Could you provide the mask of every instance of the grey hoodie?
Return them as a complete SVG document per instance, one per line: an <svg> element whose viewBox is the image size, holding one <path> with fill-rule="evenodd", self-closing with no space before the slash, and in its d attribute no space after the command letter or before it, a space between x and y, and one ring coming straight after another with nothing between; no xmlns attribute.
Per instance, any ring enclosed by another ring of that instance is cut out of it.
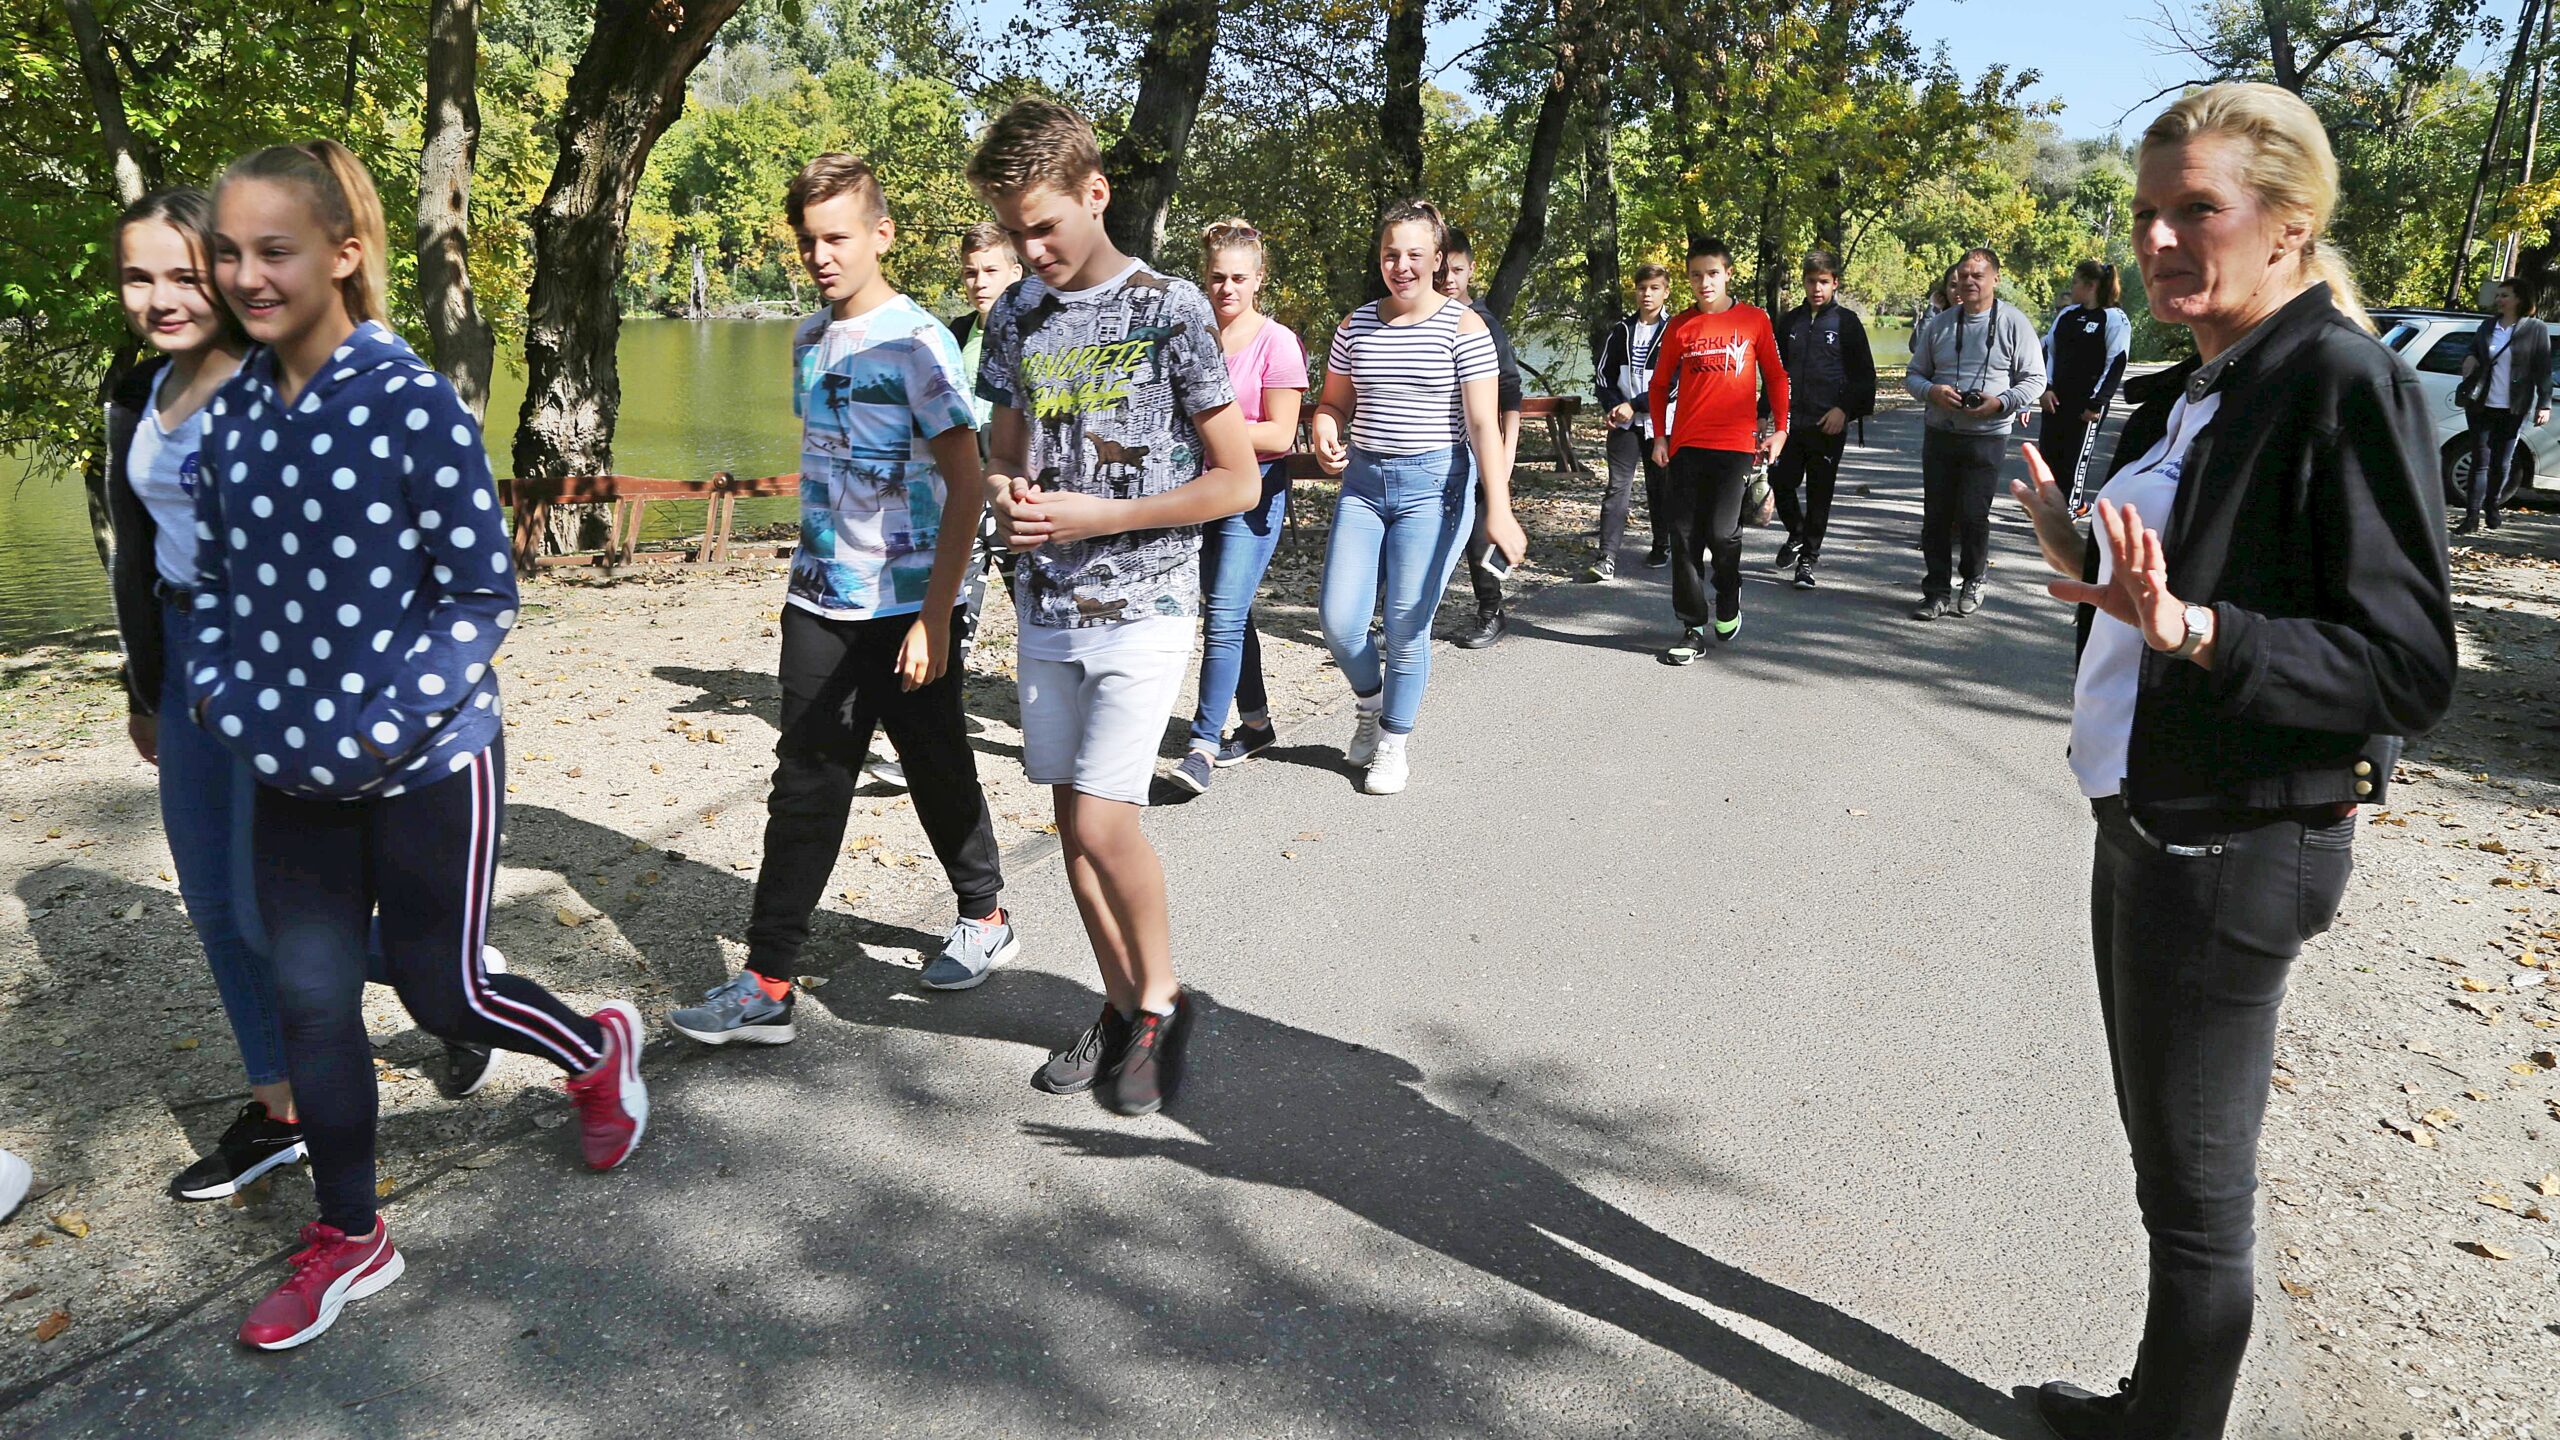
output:
<svg viewBox="0 0 2560 1440"><path fill-rule="evenodd" d="M1988 315L1978 315L1958 305L1925 320L1915 334L1906 380L1906 389L1923 403L1926 427L1963 434L2005 434L2017 416L2035 406L2047 387L2040 334L2031 318L2007 301L1996 301ZM2002 401L2000 415L1985 419L1928 405L1928 393L1937 383L1952 386L1960 392L1977 389Z"/></svg>

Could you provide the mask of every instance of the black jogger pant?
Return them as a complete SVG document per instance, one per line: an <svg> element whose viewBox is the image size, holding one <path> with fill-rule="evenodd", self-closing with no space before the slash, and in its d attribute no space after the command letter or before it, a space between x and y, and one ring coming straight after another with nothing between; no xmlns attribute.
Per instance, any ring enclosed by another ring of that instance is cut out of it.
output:
<svg viewBox="0 0 2560 1440"><path fill-rule="evenodd" d="M2146 811L2135 817L2111 797L2094 803L2098 821L2092 892L2092 931L2099 995L2121 1119L2129 1141L2142 1220L2149 1240L2149 1291L2132 1407L2123 1433L2165 1440L2217 1440L2223 1432L2252 1326L2255 1160L2271 1077L2280 1006L2292 960L2334 920L2352 867L2353 812L2287 812L2228 815Z"/></svg>
<svg viewBox="0 0 2560 1440"><path fill-rule="evenodd" d="M1669 548L1675 614L1684 627L1705 628L1712 618L1733 619L1740 614L1742 501L1753 457L1750 452L1684 448L1674 453L1662 487L1662 508L1659 517ZM1710 597L1709 554L1712 558L1712 603Z"/></svg>
<svg viewBox="0 0 2560 1440"><path fill-rule="evenodd" d="M1652 532L1652 548L1659 549L1664 545L1661 491L1665 468L1652 459L1652 441L1637 428L1611 428L1606 437L1607 486L1602 505L1599 535L1600 554L1613 558L1624 536L1633 503L1635 478L1640 469L1643 477L1643 495Z"/></svg>
<svg viewBox="0 0 2560 1440"><path fill-rule="evenodd" d="M377 909L381 969L418 1025L440 1038L542 1056L572 1074L592 1068L603 1055L602 1028L521 975L490 975L481 963L490 895L496 874L505 791L502 740L457 772L397 795L360 800L311 799L260 786L253 807L254 880L274 967L289 1075L311 1162L320 1220L353 1236L374 1227L377 1084L361 1002Z"/></svg>
<svg viewBox="0 0 2560 1440"><path fill-rule="evenodd" d="M1771 467L1770 483L1778 515L1791 541L1801 547L1804 560L1818 560L1827 529L1846 439L1846 426L1840 435L1825 434L1816 420L1803 418L1789 432L1787 442ZM1803 497L1798 496L1799 481L1803 486Z"/></svg>
<svg viewBox="0 0 2560 1440"><path fill-rule="evenodd" d="M961 703L964 668L956 659L938 681L913 691L903 691L893 667L914 615L841 622L786 604L782 618L780 734L763 850L748 929L749 967L767 978L789 981L842 846L858 778L875 728L885 728L904 768L916 813L967 917L983 917L996 910L1002 886L998 854ZM956 606L950 617L955 658L966 621L965 609Z"/></svg>
<svg viewBox="0 0 2560 1440"><path fill-rule="evenodd" d="M2102 423L2082 420L2080 411L2064 410L2042 416L2036 445L2054 475L2060 492L2076 509L2085 494L2093 493L2091 468ZM2103 483L2103 473L2093 478Z"/></svg>
<svg viewBox="0 0 2560 1440"><path fill-rule="evenodd" d="M2007 431L1984 435L1962 434L1933 428L1925 430L1922 455L1923 509L1924 598L1952 597L1955 553L1961 547L1961 579L1968 584L1980 582L1986 572L1990 516L2007 440Z"/></svg>

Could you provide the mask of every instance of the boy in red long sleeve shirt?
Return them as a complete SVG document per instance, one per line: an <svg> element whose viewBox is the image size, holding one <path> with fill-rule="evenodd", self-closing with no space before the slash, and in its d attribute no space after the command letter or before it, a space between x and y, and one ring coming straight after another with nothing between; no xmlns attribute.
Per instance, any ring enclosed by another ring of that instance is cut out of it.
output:
<svg viewBox="0 0 2560 1440"><path fill-rule="evenodd" d="M1721 241L1698 241L1693 244L1686 266L1696 304L1673 319L1660 344L1649 395L1656 462L1667 466L1661 521L1670 544L1674 608L1683 633L1660 657L1665 664L1687 665L1703 652L1710 623L1718 641L1731 641L1740 631L1742 497L1755 456L1764 460L1785 442L1784 428L1765 441L1759 437L1759 416L1769 413L1783 427L1789 404L1788 384L1769 317L1763 310L1730 298L1731 256ZM1709 609L1707 557L1712 550L1713 611Z"/></svg>

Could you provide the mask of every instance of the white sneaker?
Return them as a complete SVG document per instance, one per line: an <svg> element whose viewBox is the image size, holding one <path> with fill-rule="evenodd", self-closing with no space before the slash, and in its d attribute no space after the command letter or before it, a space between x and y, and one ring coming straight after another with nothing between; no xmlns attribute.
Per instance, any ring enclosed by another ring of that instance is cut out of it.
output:
<svg viewBox="0 0 2560 1440"><path fill-rule="evenodd" d="M894 790L906 790L909 784L902 763L897 760L873 756L867 764L867 774L872 781Z"/></svg>
<svg viewBox="0 0 2560 1440"><path fill-rule="evenodd" d="M1354 734L1346 749L1346 758L1354 767L1367 767L1376 758L1381 732L1382 711L1363 709L1358 712Z"/></svg>
<svg viewBox="0 0 2560 1440"><path fill-rule="evenodd" d="M5 1149L0 1149L0 1220L6 1220L20 1205L32 1184L32 1171L27 1162Z"/></svg>
<svg viewBox="0 0 2560 1440"><path fill-rule="evenodd" d="M484 972L493 975L508 973L508 964L505 956L496 946L484 944L482 955Z"/></svg>
<svg viewBox="0 0 2560 1440"><path fill-rule="evenodd" d="M1389 795L1399 793L1406 788L1409 774L1409 764L1405 747L1399 746L1379 748L1367 769L1363 785L1364 792L1373 795Z"/></svg>

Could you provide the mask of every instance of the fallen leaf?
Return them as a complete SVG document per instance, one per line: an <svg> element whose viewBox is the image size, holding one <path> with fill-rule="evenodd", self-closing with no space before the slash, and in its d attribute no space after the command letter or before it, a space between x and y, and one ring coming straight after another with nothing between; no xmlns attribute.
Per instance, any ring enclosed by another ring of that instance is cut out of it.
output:
<svg viewBox="0 0 2560 1440"><path fill-rule="evenodd" d="M1854 817L1868 817L1869 813L1866 809L1852 808L1847 811L1849 816Z"/></svg>
<svg viewBox="0 0 2560 1440"><path fill-rule="evenodd" d="M39 1292L39 1285L29 1283L18 1288L5 1297L7 1303L13 1303L33 1296Z"/></svg>
<svg viewBox="0 0 2560 1440"><path fill-rule="evenodd" d="M2477 1202L2482 1205L2510 1213L2516 1213L2517 1207L2512 1198L2500 1192L2493 1191L2477 1196Z"/></svg>
<svg viewBox="0 0 2560 1440"><path fill-rule="evenodd" d="M2311 1298L2313 1293L2311 1287L2289 1279L2280 1279L2279 1283L2284 1292L2295 1299L2307 1300Z"/></svg>
<svg viewBox="0 0 2560 1440"><path fill-rule="evenodd" d="M718 744L726 744L726 737L723 732L715 728L707 731L705 737L709 743Z"/></svg>
<svg viewBox="0 0 2560 1440"><path fill-rule="evenodd" d="M2385 1116L2381 1121L2388 1129L2422 1148L2434 1148L2437 1142L2432 1131L2412 1123ZM2555 1102L2555 1107L2560 1107L2560 1102Z"/></svg>
<svg viewBox="0 0 2560 1440"><path fill-rule="evenodd" d="M47 1315L34 1329L34 1337L40 1343L47 1343L56 1338L71 1325L71 1316L65 1311L57 1310Z"/></svg>
<svg viewBox="0 0 2560 1440"><path fill-rule="evenodd" d="M1281 852L1281 858L1291 860L1298 858L1296 850L1284 850Z"/></svg>
<svg viewBox="0 0 2560 1440"><path fill-rule="evenodd" d="M196 1037L186 1037L173 1042L171 1050L184 1052L196 1050L200 1044L200 1040Z"/></svg>
<svg viewBox="0 0 2560 1440"><path fill-rule="evenodd" d="M83 1213L66 1211L53 1216L51 1222L54 1229L73 1238L85 1238L90 1232L90 1226Z"/></svg>
<svg viewBox="0 0 2560 1440"><path fill-rule="evenodd" d="M2476 1241L2462 1241L2455 1244L2457 1248L2476 1255L2498 1261L2514 1259L2513 1253L2491 1243Z"/></svg>
<svg viewBox="0 0 2560 1440"><path fill-rule="evenodd" d="M2560 1051L2542 1050L2530 1053L2528 1059L2539 1069L2548 1070L2560 1068Z"/></svg>
<svg viewBox="0 0 2560 1440"><path fill-rule="evenodd" d="M2460 978L2459 985L2462 990L2473 993L2490 993L2496 988L2486 981L2467 975Z"/></svg>
<svg viewBox="0 0 2560 1440"><path fill-rule="evenodd" d="M660 871L644 871L639 878L641 884L654 886L662 881L663 877Z"/></svg>
<svg viewBox="0 0 2560 1440"><path fill-rule="evenodd" d="M2460 1116L2449 1108L2437 1107L2429 1110L2419 1117L2421 1123L2440 1129L2457 1122Z"/></svg>
<svg viewBox="0 0 2560 1440"><path fill-rule="evenodd" d="M2503 856L2509 853L2508 849L2501 841L2494 839L2487 839L2476 842L2475 848L2482 852Z"/></svg>
<svg viewBox="0 0 2560 1440"><path fill-rule="evenodd" d="M2464 1098L2477 1102L2487 1102L2491 1097L2488 1093L2476 1090L2467 1090L2463 1092Z"/></svg>
<svg viewBox="0 0 2560 1440"><path fill-rule="evenodd" d="M395 1178L387 1175L380 1178L377 1183L376 1189L378 1197L389 1197L397 1187L397 1182Z"/></svg>
<svg viewBox="0 0 2560 1440"><path fill-rule="evenodd" d="M1300 831L1295 838L1300 842L1317 842L1323 839L1322 831Z"/></svg>
<svg viewBox="0 0 2560 1440"><path fill-rule="evenodd" d="M795 978L794 983L800 988L810 990L822 988L829 983L829 977L814 975L802 975Z"/></svg>
<svg viewBox="0 0 2560 1440"><path fill-rule="evenodd" d="M555 921L563 927L576 928L586 923L586 918L564 907L555 907Z"/></svg>
<svg viewBox="0 0 2560 1440"><path fill-rule="evenodd" d="M141 901L136 901L121 912L119 918L124 921L129 922L137 921L143 917L146 907L145 903Z"/></svg>
<svg viewBox="0 0 2560 1440"><path fill-rule="evenodd" d="M2534 1190L2543 1197L2560 1197L2560 1172L2550 1172L2535 1183Z"/></svg>
<svg viewBox="0 0 2560 1440"><path fill-rule="evenodd" d="M2527 1062L2517 1062L2507 1067L2512 1073L2528 1076L2539 1073L2539 1067Z"/></svg>

